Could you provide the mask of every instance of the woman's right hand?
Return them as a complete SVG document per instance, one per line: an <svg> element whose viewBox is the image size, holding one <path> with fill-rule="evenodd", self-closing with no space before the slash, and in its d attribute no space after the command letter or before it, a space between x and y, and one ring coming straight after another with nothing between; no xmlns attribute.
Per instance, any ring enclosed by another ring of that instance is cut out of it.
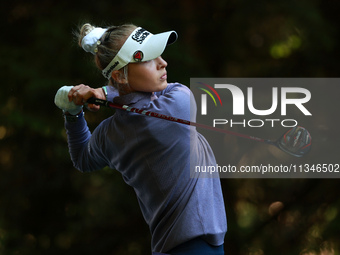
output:
<svg viewBox="0 0 340 255"><path fill-rule="evenodd" d="M69 102L75 102L73 103L80 106L85 104L89 98L93 97L101 99L106 100L106 97L102 88L99 88L95 89L83 84L82 84L74 86L69 92L68 95ZM91 111L98 111L100 108L100 106L93 104L87 104L86 107Z"/></svg>

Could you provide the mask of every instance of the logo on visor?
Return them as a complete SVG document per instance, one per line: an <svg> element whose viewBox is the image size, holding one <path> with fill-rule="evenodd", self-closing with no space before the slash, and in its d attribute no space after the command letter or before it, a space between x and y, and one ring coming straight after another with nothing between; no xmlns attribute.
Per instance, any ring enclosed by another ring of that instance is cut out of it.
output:
<svg viewBox="0 0 340 255"><path fill-rule="evenodd" d="M137 62L141 62L144 56L143 52L139 50L137 51L133 54L133 59Z"/></svg>
<svg viewBox="0 0 340 255"><path fill-rule="evenodd" d="M139 28L131 38L136 41L140 44L142 44L146 37L147 38L150 34L151 33L142 28L140 28L140 30Z"/></svg>
<svg viewBox="0 0 340 255"><path fill-rule="evenodd" d="M114 69L119 65L119 61L117 61L110 67L109 68L109 69L105 71L103 71L104 76L108 78L109 78L109 76ZM111 64L110 62L109 66Z"/></svg>

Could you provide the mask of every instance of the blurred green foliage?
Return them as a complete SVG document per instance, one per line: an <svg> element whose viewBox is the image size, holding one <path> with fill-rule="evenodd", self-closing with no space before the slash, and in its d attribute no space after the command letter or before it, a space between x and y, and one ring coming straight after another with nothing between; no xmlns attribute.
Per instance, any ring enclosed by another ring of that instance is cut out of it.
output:
<svg viewBox="0 0 340 255"><path fill-rule="evenodd" d="M15 0L3 2L0 11L2 19L1 26L0 69L2 81L0 97L0 254L38 255L43 254L150 254L150 240L149 231L140 212L133 190L124 183L118 173L108 169L89 174L81 174L74 169L69 157L61 111L54 106L53 98L58 88L64 85L86 84L97 87L105 84L105 80L95 68L91 56L86 55L77 45L73 33L82 23L87 22L102 26L132 22L156 33L172 29L179 33L179 41L167 49L163 56L168 62L168 80L189 84L190 77L338 77L339 43L339 1L301 0L256 1L236 0L195 0L141 1L134 0L114 1ZM223 179L222 183L228 217L229 230L225 241L226 254L339 254L340 204L338 193L339 180L269 179ZM88 113L87 118L92 129L112 111L103 108L98 114ZM272 213L276 205L283 210ZM334 131L335 139L339 139L338 133Z"/></svg>

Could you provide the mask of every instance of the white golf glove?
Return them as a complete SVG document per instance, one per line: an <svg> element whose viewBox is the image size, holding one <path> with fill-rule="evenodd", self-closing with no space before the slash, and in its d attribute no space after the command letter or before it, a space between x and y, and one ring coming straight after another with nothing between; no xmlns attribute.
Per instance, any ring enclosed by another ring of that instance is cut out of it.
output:
<svg viewBox="0 0 340 255"><path fill-rule="evenodd" d="M63 86L57 91L54 101L57 107L61 109L65 112L67 112L71 114L71 115L75 115L79 113L82 110L83 106L81 105L77 105L72 101L70 102L68 98L68 95L69 91L74 87L72 86Z"/></svg>

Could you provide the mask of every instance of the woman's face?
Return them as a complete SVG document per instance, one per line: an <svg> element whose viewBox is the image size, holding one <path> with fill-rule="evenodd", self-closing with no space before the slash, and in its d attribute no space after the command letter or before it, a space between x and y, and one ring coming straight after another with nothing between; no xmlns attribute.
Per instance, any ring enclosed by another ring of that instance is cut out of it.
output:
<svg viewBox="0 0 340 255"><path fill-rule="evenodd" d="M130 87L132 91L151 92L155 92L164 90L167 86L167 74L166 70L167 62L161 57L157 58L149 61L137 63L130 63L128 66L128 82Z"/></svg>

